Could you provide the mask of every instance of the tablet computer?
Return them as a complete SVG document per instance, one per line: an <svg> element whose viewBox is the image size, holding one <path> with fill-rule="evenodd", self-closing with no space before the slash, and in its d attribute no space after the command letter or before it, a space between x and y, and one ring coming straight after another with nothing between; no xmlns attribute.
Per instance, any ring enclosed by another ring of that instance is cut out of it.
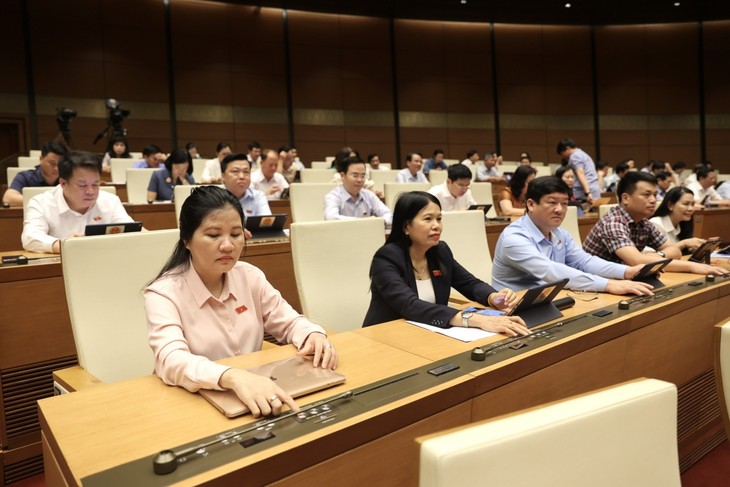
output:
<svg viewBox="0 0 730 487"><path fill-rule="evenodd" d="M247 216L245 224L245 228L251 232L252 236L251 240L258 241L268 240L287 239L288 237L284 229L287 219L287 214L275 214L271 215Z"/></svg>
<svg viewBox="0 0 730 487"><path fill-rule="evenodd" d="M517 304L507 315L510 316L520 316L529 328L563 316L561 312L552 303L556 296L567 284L569 280L568 278L558 281L544 284L530 289L526 291Z"/></svg>
<svg viewBox="0 0 730 487"><path fill-rule="evenodd" d="M492 207L494 205L488 204L478 204L474 205L470 205L467 210L482 210L485 216L485 218L487 214Z"/></svg>
<svg viewBox="0 0 730 487"><path fill-rule="evenodd" d="M651 285L655 288L660 288L665 286L656 276L674 259L668 258L646 264L632 279L634 281L644 282Z"/></svg>
<svg viewBox="0 0 730 487"><path fill-rule="evenodd" d="M707 240L702 244L693 252L689 258L690 261L694 262L705 263L709 264L711 254L721 248L723 244L722 240L719 238L712 238Z"/></svg>
<svg viewBox="0 0 730 487"><path fill-rule="evenodd" d="M141 231L142 227L142 221L134 221L136 222L117 223L95 224L90 224L85 227L85 236L103 235L116 234Z"/></svg>

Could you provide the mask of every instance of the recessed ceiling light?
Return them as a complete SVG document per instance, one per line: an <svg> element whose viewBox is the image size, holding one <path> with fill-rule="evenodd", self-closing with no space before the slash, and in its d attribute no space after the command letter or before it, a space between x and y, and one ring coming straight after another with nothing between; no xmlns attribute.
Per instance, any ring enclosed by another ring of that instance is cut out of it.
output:
<svg viewBox="0 0 730 487"><path fill-rule="evenodd" d="M463 5L467 4L467 0L460 0L460 3Z"/></svg>
<svg viewBox="0 0 730 487"><path fill-rule="evenodd" d="M677 7L681 6L680 5L680 2L674 2L674 6Z"/></svg>
<svg viewBox="0 0 730 487"><path fill-rule="evenodd" d="M569 3L567 3L563 6L565 6L565 8L571 8L572 5Z"/></svg>

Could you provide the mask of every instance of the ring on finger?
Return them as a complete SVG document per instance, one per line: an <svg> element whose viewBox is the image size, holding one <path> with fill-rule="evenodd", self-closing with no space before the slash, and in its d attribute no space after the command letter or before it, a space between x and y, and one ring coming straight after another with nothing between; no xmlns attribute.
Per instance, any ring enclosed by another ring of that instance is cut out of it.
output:
<svg viewBox="0 0 730 487"><path fill-rule="evenodd" d="M271 403L277 400L279 400L278 396L277 395L273 395L272 397L268 399L268 402Z"/></svg>

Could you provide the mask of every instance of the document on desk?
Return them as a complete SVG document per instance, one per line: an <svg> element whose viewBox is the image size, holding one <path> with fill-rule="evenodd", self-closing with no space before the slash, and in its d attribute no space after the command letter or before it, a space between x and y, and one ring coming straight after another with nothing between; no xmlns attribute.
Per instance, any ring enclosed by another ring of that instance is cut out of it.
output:
<svg viewBox="0 0 730 487"><path fill-rule="evenodd" d="M421 323L407 320L407 323L438 333L445 335L463 342L470 342L496 335L496 333L490 332L477 328L468 328L458 327L442 328Z"/></svg>

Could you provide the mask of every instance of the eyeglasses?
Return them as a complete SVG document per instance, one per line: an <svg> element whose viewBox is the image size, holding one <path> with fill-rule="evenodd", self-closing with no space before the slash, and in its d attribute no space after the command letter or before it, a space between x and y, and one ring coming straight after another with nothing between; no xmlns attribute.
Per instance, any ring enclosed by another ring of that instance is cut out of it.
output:
<svg viewBox="0 0 730 487"><path fill-rule="evenodd" d="M348 176L354 179L366 179L366 174L364 173L350 173Z"/></svg>
<svg viewBox="0 0 730 487"><path fill-rule="evenodd" d="M470 184L464 184L454 183L456 187L462 190L467 190L470 188Z"/></svg>
<svg viewBox="0 0 730 487"><path fill-rule="evenodd" d="M570 290L567 290L568 294L572 296L581 301L586 302L592 301L598 299L597 291Z"/></svg>

